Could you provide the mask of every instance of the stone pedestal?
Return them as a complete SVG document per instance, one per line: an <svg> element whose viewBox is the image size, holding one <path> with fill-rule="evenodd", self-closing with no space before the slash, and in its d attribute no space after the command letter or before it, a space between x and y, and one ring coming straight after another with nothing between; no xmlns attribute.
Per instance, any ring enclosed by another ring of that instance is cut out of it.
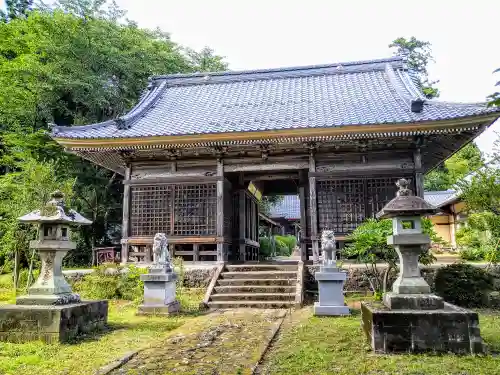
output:
<svg viewBox="0 0 500 375"><path fill-rule="evenodd" d="M314 315L323 316L330 316L349 315L350 313L349 309L344 302L343 288L347 275L345 272L341 272L338 268L321 266L319 272L315 273L315 278L318 282L319 296L319 301L314 304Z"/></svg>
<svg viewBox="0 0 500 375"><path fill-rule="evenodd" d="M40 340L47 343L59 343L71 341L80 334L94 331L104 329L107 323L108 305L108 301L84 301L76 304L56 305L4 305L0 306L0 341L4 341L16 343L20 343Z"/></svg>
<svg viewBox="0 0 500 375"><path fill-rule="evenodd" d="M151 268L148 274L144 274L140 277L144 284L144 301L139 307L138 315L168 315L176 313L180 310L180 305L176 298L176 284L177 276L170 268L158 267L156 268Z"/></svg>
<svg viewBox="0 0 500 375"><path fill-rule="evenodd" d="M395 353L450 352L458 354L477 354L483 352L483 345L480 335L478 313L446 303L439 309L426 310L408 309L391 309L380 303L372 303L362 302L361 310L362 325L369 342L376 353Z"/></svg>

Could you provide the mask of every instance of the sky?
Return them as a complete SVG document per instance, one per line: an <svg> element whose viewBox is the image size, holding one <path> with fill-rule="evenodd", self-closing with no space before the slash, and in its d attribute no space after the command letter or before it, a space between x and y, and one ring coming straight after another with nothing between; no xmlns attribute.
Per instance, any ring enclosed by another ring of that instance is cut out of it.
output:
<svg viewBox="0 0 500 375"><path fill-rule="evenodd" d="M431 79L440 80L437 85L441 92L440 100L470 102L485 101L487 96L495 91L495 82L500 80L500 73L494 75L493 71L500 66L500 49L498 45L498 21L500 14L500 0L421 0L417 1L391 0L352 0L348 1L328 0L255 0L251 1L229 0L117 0L118 5L128 11L127 17L138 22L140 27L154 28L158 27L170 33L173 40L181 44L198 50L206 46L213 48L218 54L225 56L231 70L236 70L306 65L370 59L390 56L392 52L388 47L390 42L400 36L412 37L431 42L435 62L429 67ZM476 140L484 153L489 152L496 137L495 129L500 129L499 121Z"/></svg>

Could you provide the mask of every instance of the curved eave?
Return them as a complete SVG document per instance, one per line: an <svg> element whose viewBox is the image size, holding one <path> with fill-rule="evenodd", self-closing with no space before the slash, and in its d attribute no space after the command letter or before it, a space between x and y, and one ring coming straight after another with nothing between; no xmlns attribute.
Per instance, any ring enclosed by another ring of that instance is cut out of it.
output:
<svg viewBox="0 0 500 375"><path fill-rule="evenodd" d="M462 129L468 127L488 126L499 118L500 113L490 113L486 115L477 115L458 119L410 123L349 125L324 128L304 128L246 132L235 132L179 135L173 136L159 136L123 138L82 139L53 137L56 142L69 149L126 149L143 148L163 146L186 146L205 143L222 143L226 142L234 144L273 140L314 138L323 137L344 139L374 136L373 137L403 134L424 134L439 133L451 129Z"/></svg>

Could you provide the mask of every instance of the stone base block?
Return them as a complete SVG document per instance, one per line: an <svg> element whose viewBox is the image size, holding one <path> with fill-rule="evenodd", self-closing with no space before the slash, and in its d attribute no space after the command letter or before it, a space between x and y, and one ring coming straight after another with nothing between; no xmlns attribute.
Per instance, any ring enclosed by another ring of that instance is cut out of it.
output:
<svg viewBox="0 0 500 375"><path fill-rule="evenodd" d="M85 301L77 304L61 305L38 305L34 306L22 305L6 305L0 306L0 341L18 343L41 340L47 343L67 342L73 339L80 334L103 329L107 325L108 306L108 302L104 300L102 301Z"/></svg>
<svg viewBox="0 0 500 375"><path fill-rule="evenodd" d="M48 295L27 295L21 296L16 298L16 305L61 305L76 304L81 302L79 295L74 293L65 293L67 294L62 294L54 295L56 294Z"/></svg>
<svg viewBox="0 0 500 375"><path fill-rule="evenodd" d="M383 299L384 303L389 309L394 310L400 309L413 310L435 310L444 308L444 300L440 297L435 295L429 294L403 294L385 293Z"/></svg>
<svg viewBox="0 0 500 375"><path fill-rule="evenodd" d="M450 352L458 354L478 354L484 351L483 344L480 334L478 314L451 304L444 303L444 309L434 310L391 310L380 303L371 303L363 302L361 306L362 320L362 325L369 342L376 353L388 353L409 352L413 353L432 352Z"/></svg>
<svg viewBox="0 0 500 375"><path fill-rule="evenodd" d="M166 305L140 305L138 308L138 315L155 315L166 316L178 313L180 310L180 304L177 300L171 303Z"/></svg>
<svg viewBox="0 0 500 375"><path fill-rule="evenodd" d="M319 316L339 316L350 315L350 311L348 307L346 306L330 306L320 305L317 301L314 305L314 315Z"/></svg>

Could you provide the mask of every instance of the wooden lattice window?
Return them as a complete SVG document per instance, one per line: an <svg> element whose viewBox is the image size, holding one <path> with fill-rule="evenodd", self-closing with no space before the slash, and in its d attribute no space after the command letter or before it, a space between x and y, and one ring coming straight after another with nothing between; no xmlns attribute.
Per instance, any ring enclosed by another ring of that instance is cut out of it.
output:
<svg viewBox="0 0 500 375"><path fill-rule="evenodd" d="M158 185L154 186L135 186L131 187L131 236L149 236L158 233L170 233L171 222L170 217L171 210L170 207L170 199L172 187L167 185Z"/></svg>
<svg viewBox="0 0 500 375"><path fill-rule="evenodd" d="M216 183L205 183L201 184L191 184L143 186L131 186L131 236L153 236L157 233L165 233L170 236L212 235L216 235Z"/></svg>
<svg viewBox="0 0 500 375"><path fill-rule="evenodd" d="M216 197L217 195L215 182L210 184L199 184L179 185L174 187L174 210L175 218L173 230L173 236L205 235L216 234L217 210L217 204Z"/></svg>
<svg viewBox="0 0 500 375"><path fill-rule="evenodd" d="M318 223L320 231L327 229L333 230L337 233L347 233L353 230L364 220L365 216L364 191L363 180L357 179L349 179L347 180L322 180L317 182Z"/></svg>
<svg viewBox="0 0 500 375"><path fill-rule="evenodd" d="M351 232L367 218L375 216L390 200L394 198L397 190L395 183L398 178L392 177L375 178L339 179L328 179L317 181L318 226L320 232L325 229L332 230L340 234L345 234ZM409 178L411 187L413 180Z"/></svg>

